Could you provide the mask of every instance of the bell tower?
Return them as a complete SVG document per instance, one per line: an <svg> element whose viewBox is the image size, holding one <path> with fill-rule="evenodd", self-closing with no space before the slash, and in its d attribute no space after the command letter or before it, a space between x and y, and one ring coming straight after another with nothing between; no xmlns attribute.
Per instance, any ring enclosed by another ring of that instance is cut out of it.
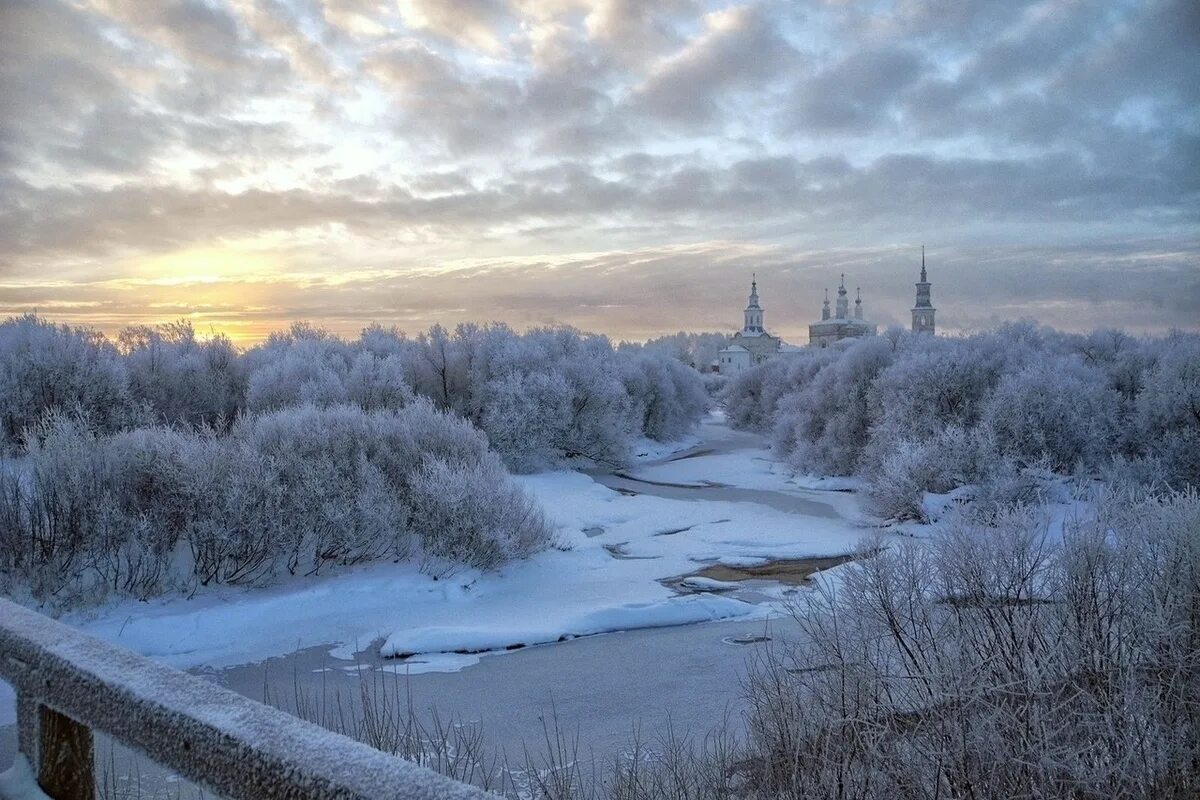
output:
<svg viewBox="0 0 1200 800"><path fill-rule="evenodd" d="M757 291L756 274L752 278L752 285L748 305L744 312L744 322L743 333L750 334L760 334L764 332L763 323L763 310L759 304L759 300Z"/></svg>
<svg viewBox="0 0 1200 800"><path fill-rule="evenodd" d="M912 332L935 334L935 309L932 305L930 291L931 285L927 278L925 259L924 246L922 246L922 254L920 280L916 285L916 300L912 312Z"/></svg>

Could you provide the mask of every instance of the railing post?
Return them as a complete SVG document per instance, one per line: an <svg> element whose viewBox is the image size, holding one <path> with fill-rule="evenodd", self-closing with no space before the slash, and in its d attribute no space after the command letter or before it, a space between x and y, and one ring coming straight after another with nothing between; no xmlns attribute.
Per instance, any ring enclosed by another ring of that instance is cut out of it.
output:
<svg viewBox="0 0 1200 800"><path fill-rule="evenodd" d="M38 727L37 780L43 791L55 800L94 800L95 792L93 735L90 729L67 716L45 706L39 706L38 711Z"/></svg>

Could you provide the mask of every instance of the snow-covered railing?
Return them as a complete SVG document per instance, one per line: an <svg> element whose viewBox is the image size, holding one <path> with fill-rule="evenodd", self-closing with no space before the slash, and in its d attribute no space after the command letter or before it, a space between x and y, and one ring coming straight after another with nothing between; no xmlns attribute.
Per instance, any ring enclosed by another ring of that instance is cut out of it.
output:
<svg viewBox="0 0 1200 800"><path fill-rule="evenodd" d="M32 611L0 598L0 676L17 690L20 752L31 762L43 791L56 800L91 800L94 796L92 730L100 730L189 779L228 798L439 798L482 800L494 796L249 699L224 688L101 641Z"/></svg>

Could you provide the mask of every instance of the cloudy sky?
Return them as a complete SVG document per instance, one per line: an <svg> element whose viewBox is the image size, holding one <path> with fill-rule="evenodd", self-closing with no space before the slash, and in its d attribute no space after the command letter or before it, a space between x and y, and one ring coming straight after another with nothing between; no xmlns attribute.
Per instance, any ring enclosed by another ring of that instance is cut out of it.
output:
<svg viewBox="0 0 1200 800"><path fill-rule="evenodd" d="M200 331L223 331L246 343L299 318L351 335L373 320L413 332L438 322L502 320L519 327L560 322L625 338L739 326L751 272L757 272L770 328L801 344L825 286L862 286L868 314L882 324L906 321L924 243L942 329L967 332L1019 317L1077 330L1109 325L1149 332L1200 327L1200 9L1195 0L940 0L712 2L681 0L0 0L0 314L30 311L111 331L125 324L191 318Z"/></svg>

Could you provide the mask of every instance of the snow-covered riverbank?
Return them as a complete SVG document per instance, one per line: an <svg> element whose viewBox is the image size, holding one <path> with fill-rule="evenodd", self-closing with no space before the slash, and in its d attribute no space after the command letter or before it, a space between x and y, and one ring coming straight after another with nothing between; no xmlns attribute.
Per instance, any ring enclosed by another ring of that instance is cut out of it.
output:
<svg viewBox="0 0 1200 800"><path fill-rule="evenodd" d="M683 593L663 582L717 564L744 566L772 560L843 554L851 550L862 535L852 494L804 490L791 483L757 436L730 431L717 416L703 423L695 443L678 453L649 453L622 476L554 471L522 478L558 527L559 547L489 574L466 571L435 579L406 564L374 564L324 577L300 579L264 590L219 589L191 599L171 598L145 603L128 602L69 617L68 621L97 636L181 668L222 669L305 652L330 653L326 660L358 671L353 656L391 672L413 675L473 668L483 656L610 631L642 631L639 651L655 659L654 629L725 619L759 626L796 587L756 580L751 591ZM405 655L405 661L379 662L379 655ZM544 670L553 671L554 659L538 658ZM456 679L448 675L437 683L450 688Z"/></svg>
<svg viewBox="0 0 1200 800"><path fill-rule="evenodd" d="M722 597L679 596L659 582L714 563L741 565L764 560L841 554L851 550L863 531L853 523L854 501L849 495L801 490L789 482L757 438L731 432L716 417L704 423L698 444L683 453L654 460L630 470L626 479L569 472L542 473L521 479L558 526L559 547L487 574L464 570L441 579L421 574L414 565L374 564L324 577L300 579L268 589L222 589L194 598L168 598L147 603L124 602L66 620L104 639L180 667L221 667L257 661L324 643L345 657L383 638L385 655L495 650L608 631L654 627L761 614L754 605ZM804 515L741 499L738 490L764 492L807 504L813 513Z"/></svg>

